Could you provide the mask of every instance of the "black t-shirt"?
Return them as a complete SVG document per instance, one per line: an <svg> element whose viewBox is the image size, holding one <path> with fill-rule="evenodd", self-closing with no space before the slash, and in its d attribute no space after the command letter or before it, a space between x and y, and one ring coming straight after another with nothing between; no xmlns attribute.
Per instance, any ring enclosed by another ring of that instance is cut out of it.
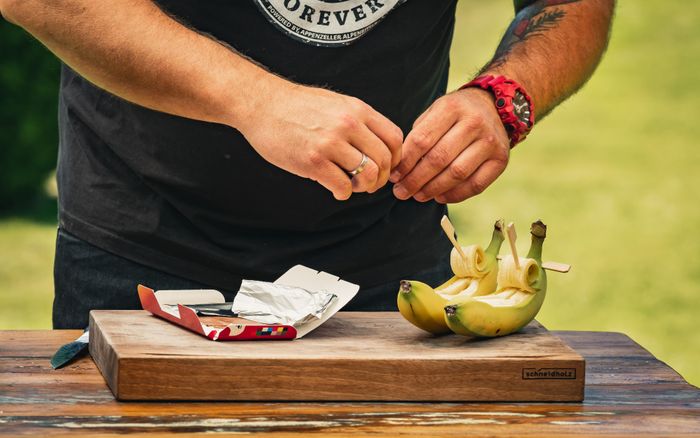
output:
<svg viewBox="0 0 700 438"><path fill-rule="evenodd" d="M434 202L398 201L392 194L391 184L372 194L355 194L347 201L336 201L331 193L314 181L303 179L278 168L261 158L239 132L228 126L192 120L147 109L110 95L64 66L62 74L59 117L60 141L58 177L61 226L71 233L99 247L145 265L223 289L237 290L241 278L272 280L297 263L340 276L365 288L404 278L433 267L449 253L449 241L442 236L438 222L447 209ZM231 45L235 49L277 73L302 84L322 85L363 100L408 132L414 121L446 88L456 1L424 0L162 0L161 7L184 23Z"/></svg>

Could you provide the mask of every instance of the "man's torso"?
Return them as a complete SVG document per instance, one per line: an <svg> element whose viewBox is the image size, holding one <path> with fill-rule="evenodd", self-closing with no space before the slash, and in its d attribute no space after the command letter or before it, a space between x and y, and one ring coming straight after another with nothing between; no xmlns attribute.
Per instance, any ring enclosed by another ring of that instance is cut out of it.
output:
<svg viewBox="0 0 700 438"><path fill-rule="evenodd" d="M348 201L338 202L319 183L292 175L264 161L236 129L156 112L127 102L97 88L64 66L61 86L59 176L61 226L95 245L141 263L211 285L235 290L241 277L271 280L297 262L332 273L369 287L425 269L441 260L449 249L449 242L440 236L439 221L446 208L438 204L396 200L389 185L373 194L354 194ZM166 11L193 28L217 38L276 73L302 84L323 86L364 100L407 132L415 119L445 89L456 2L425 0L392 1L266 0L197 2L180 0L158 2Z"/></svg>

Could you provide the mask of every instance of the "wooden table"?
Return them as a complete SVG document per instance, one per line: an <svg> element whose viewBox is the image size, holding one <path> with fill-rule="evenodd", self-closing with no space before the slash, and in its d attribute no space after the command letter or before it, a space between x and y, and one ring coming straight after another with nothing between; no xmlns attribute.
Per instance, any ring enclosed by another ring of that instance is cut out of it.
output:
<svg viewBox="0 0 700 438"><path fill-rule="evenodd" d="M161 435L175 433L192 435L238 433L258 433L268 436L304 436L315 433L339 436L384 434L389 435L462 436L467 434L497 436L525 436L603 435L610 436L655 435L700 435L700 390L687 383L677 373L623 334L591 332L554 332L585 357L587 362L586 399L584 403L530 403L526 404L460 403L147 403L117 402L90 358L86 357L56 372L49 366L49 358L59 346L76 338L80 331L0 331L0 435L23 435L44 436L49 434L102 436L126 434Z"/></svg>

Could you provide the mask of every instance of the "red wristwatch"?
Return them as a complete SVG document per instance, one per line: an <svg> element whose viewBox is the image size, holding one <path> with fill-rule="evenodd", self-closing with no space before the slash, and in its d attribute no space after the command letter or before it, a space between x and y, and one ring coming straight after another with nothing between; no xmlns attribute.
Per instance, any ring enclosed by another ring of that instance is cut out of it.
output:
<svg viewBox="0 0 700 438"><path fill-rule="evenodd" d="M490 91L494 96L494 104L510 138L511 144L511 148L521 141L525 139L534 124L534 109L530 97L518 83L503 76L497 76L487 75L479 77L459 88L478 87Z"/></svg>

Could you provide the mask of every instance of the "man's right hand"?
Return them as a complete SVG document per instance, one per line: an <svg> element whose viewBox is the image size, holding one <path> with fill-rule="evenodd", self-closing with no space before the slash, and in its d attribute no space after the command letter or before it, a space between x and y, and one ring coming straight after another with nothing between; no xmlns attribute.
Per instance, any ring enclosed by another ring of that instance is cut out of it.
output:
<svg viewBox="0 0 700 438"><path fill-rule="evenodd" d="M400 161L403 135L399 127L361 100L324 89L299 85L271 75L271 81L261 85L261 92L246 112L246 117L236 117L236 126L261 156L271 163L294 174L315 180L332 192L337 200L347 200L353 192L373 192L387 184L390 172ZM363 153L368 156L369 160L363 171L352 178L349 173L361 163Z"/></svg>

